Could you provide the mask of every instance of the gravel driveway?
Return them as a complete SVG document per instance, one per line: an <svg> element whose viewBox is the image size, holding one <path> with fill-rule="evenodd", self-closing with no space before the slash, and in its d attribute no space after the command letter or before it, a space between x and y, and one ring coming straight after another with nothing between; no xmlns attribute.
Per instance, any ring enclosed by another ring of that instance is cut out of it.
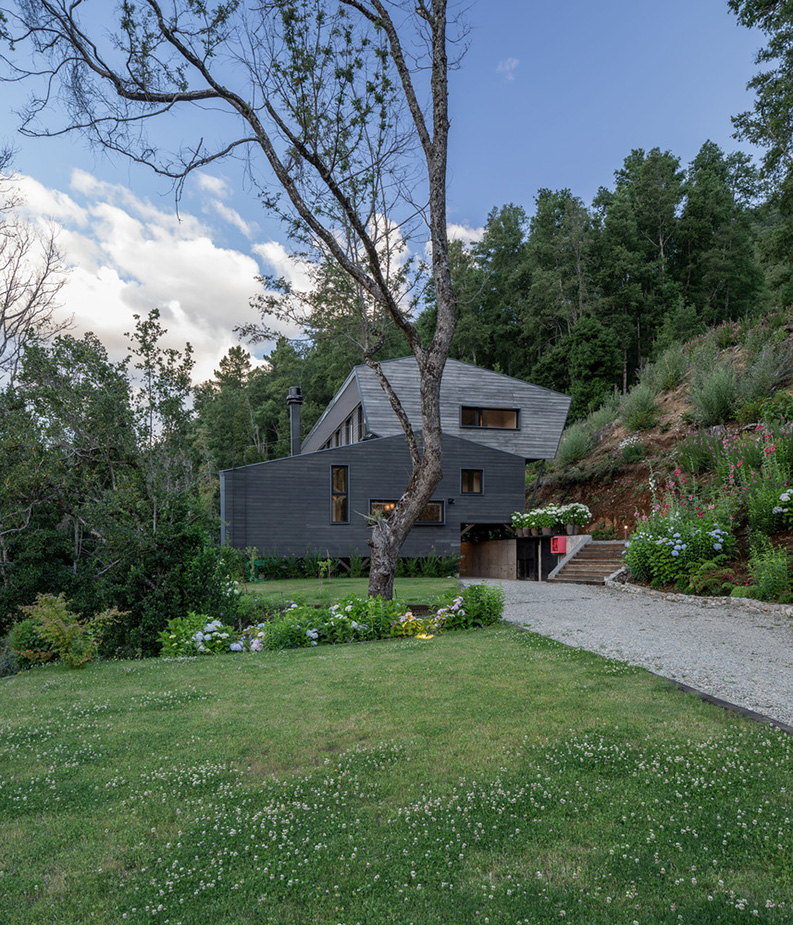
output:
<svg viewBox="0 0 793 925"><path fill-rule="evenodd" d="M687 685L699 691L766 716L793 727L793 618L780 608L768 606L757 611L744 604L674 596L671 600L655 594L629 593L607 587L505 580L485 582L502 585L506 591L505 620L569 645L628 662Z"/></svg>

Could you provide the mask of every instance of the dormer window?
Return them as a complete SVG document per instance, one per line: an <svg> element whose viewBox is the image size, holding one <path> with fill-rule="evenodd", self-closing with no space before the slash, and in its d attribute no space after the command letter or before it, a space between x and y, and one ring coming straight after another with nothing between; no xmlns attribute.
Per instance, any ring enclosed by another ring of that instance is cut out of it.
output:
<svg viewBox="0 0 793 925"><path fill-rule="evenodd" d="M461 406L461 422L462 428L500 429L517 430L519 426L519 409L497 408L489 408L466 406Z"/></svg>

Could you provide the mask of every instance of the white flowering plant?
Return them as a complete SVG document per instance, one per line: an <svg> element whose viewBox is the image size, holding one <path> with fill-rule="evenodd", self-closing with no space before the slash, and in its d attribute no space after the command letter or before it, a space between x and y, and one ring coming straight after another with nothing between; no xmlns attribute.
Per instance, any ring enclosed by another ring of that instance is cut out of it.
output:
<svg viewBox="0 0 793 925"><path fill-rule="evenodd" d="M789 488L785 488L785 490L779 495L777 504L772 508L772 514L780 517L787 526L793 527L793 489Z"/></svg>
<svg viewBox="0 0 793 925"><path fill-rule="evenodd" d="M561 514L562 522L566 524L574 524L578 526L583 526L589 523L592 519L592 515L590 510L587 505L578 502L574 502L561 507Z"/></svg>
<svg viewBox="0 0 793 925"><path fill-rule="evenodd" d="M210 618L204 614L189 612L187 616L170 619L166 628L158 635L161 646L161 655L169 657L181 657L216 653L228 651L230 642L236 637L232 627L224 625L218 620Z"/></svg>

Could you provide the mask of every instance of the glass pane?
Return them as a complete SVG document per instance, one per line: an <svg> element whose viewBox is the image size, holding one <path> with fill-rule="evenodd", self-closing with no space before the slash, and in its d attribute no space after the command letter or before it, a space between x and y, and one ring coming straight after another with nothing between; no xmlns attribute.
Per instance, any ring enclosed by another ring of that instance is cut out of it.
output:
<svg viewBox="0 0 793 925"><path fill-rule="evenodd" d="M482 409L482 426L490 428L513 429L517 429L517 411L509 409Z"/></svg>
<svg viewBox="0 0 793 925"><path fill-rule="evenodd" d="M469 407L462 407L461 412L461 422L462 426L478 426L477 415L477 409Z"/></svg>
<svg viewBox="0 0 793 925"><path fill-rule="evenodd" d="M332 491L338 493L347 493L347 466L334 466L332 469Z"/></svg>
<svg viewBox="0 0 793 925"><path fill-rule="evenodd" d="M332 498L332 523L346 523L348 520L348 500L346 495L337 496L335 494Z"/></svg>
<svg viewBox="0 0 793 925"><path fill-rule="evenodd" d="M423 510L416 523L443 523L443 502L437 501L428 503Z"/></svg>
<svg viewBox="0 0 793 925"><path fill-rule="evenodd" d="M482 470L471 470L462 470L461 489L463 493L482 493Z"/></svg>
<svg viewBox="0 0 793 925"><path fill-rule="evenodd" d="M387 516L394 510L396 503L392 501L372 501L370 504L370 515L375 516Z"/></svg>

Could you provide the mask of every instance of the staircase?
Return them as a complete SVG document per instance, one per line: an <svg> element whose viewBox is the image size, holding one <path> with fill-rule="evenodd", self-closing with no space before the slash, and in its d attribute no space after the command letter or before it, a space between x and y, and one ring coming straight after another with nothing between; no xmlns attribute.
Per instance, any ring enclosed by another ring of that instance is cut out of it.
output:
<svg viewBox="0 0 793 925"><path fill-rule="evenodd" d="M625 546L624 542L601 542L593 541L582 547L563 567L553 578L549 577L548 581L590 584L598 584L602 585L607 577L618 570L624 565L622 556Z"/></svg>

